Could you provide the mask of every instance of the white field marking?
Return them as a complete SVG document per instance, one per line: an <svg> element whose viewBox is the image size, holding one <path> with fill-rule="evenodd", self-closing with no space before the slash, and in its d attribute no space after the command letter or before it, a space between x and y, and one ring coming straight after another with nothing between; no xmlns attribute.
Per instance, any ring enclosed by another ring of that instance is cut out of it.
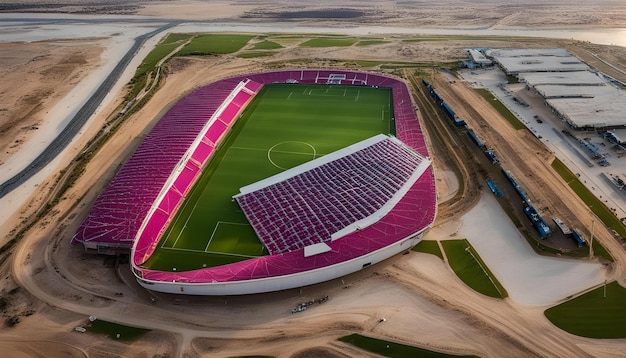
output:
<svg viewBox="0 0 626 358"><path fill-rule="evenodd" d="M485 275L491 282L501 296L502 296L502 292L500 292L500 290L493 280L490 274L489 275L485 268L482 264L474 255L471 248L469 246L467 247L466 247L465 251L469 253L477 264L478 264Z"/></svg>
<svg viewBox="0 0 626 358"><path fill-rule="evenodd" d="M345 87L342 95L340 91L335 91L334 89L328 88L324 90L320 90L313 88L308 87L303 91L302 95L307 96L330 97L337 97L337 101L345 101L345 98L338 98L341 97L353 97L355 102L358 102L360 97L360 90L355 90L353 89L349 91ZM356 95L352 94L356 92Z"/></svg>
<svg viewBox="0 0 626 358"><path fill-rule="evenodd" d="M308 152L297 152L287 151L275 150L275 149L271 151L277 153L293 154L310 155L310 153ZM257 151L262 151L266 152L268 150L264 149L255 148L237 147L231 147L230 149L246 150ZM317 153L314 155L326 155L324 154L314 152Z"/></svg>
<svg viewBox="0 0 626 358"><path fill-rule="evenodd" d="M275 147L276 147L282 144L289 143L299 143L304 144L310 147L313 151L313 159L315 159L317 155L317 153L315 147L310 144L305 142L293 141L285 141L276 144L267 150L267 157L269 162L274 166L279 169L283 170L287 170L289 168L284 168L276 164L271 158L271 153ZM308 154L310 153L298 152L291 152L277 151L277 153L281 153L304 154Z"/></svg>
<svg viewBox="0 0 626 358"><path fill-rule="evenodd" d="M187 195L183 201L183 205L177 210L177 213L184 211L189 204L190 201L187 199L193 196L193 195L196 190L200 190L197 185L193 185L191 191ZM195 211L198 203L197 200L190 214L187 218L183 227L177 238L172 246L176 246L176 244L182 233L185 229L190 218ZM168 227L176 224L180 218L180 215L175 215L176 218L174 222L169 222ZM161 246L162 248L166 248L165 245L169 238L169 234L168 236L163 242Z"/></svg>
<svg viewBox="0 0 626 358"><path fill-rule="evenodd" d="M196 253L220 254L223 255L240 257L251 258L255 258L260 256L247 255L230 253L222 252L206 251L190 249L180 248L166 247L162 249L177 251L180 251Z"/></svg>
<svg viewBox="0 0 626 358"><path fill-rule="evenodd" d="M287 97L287 101L290 100L290 99L293 94L293 92L290 92L289 96Z"/></svg>
<svg viewBox="0 0 626 358"><path fill-rule="evenodd" d="M187 218L183 227L179 233L177 238L173 244L172 243L172 247L176 245L176 243L182 234L184 230L191 215L190 214ZM184 199L186 200L183 200L183 206L178 209L177 213L179 213L183 211L189 204L189 200ZM169 223L167 227L172 227L172 225L176 225L176 223L182 218L178 215L175 215L175 219L174 221ZM169 239L171 232L170 232L163 242L161 246L162 248L167 247L166 244ZM192 194L195 189L195 185L190 192L188 194L186 198L189 198ZM192 211L192 214L195 209L195 205Z"/></svg>
<svg viewBox="0 0 626 358"><path fill-rule="evenodd" d="M207 243L205 247L204 252L207 252L209 246L218 228L220 222L218 220L218 222L215 226L212 233L211 234Z"/></svg>
<svg viewBox="0 0 626 358"><path fill-rule="evenodd" d="M182 233L186 230L187 224L190 219L192 215L188 215L186 220L185 223L180 231L177 236L176 239L172 245L172 247L176 247L178 241L182 235ZM195 205L194 207L194 212L195 210ZM193 214L193 211L192 212Z"/></svg>
<svg viewBox="0 0 626 358"><path fill-rule="evenodd" d="M212 232L210 237L205 248L204 252L208 252L208 248L213 239L216 232L220 224L234 225L249 226L249 224L243 223L228 222L218 221L214 228L213 232Z"/></svg>

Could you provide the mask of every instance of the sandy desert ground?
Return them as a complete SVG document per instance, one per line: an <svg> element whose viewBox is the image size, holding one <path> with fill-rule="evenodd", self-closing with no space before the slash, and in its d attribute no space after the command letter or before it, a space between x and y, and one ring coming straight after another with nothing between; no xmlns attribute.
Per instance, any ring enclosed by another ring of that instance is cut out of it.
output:
<svg viewBox="0 0 626 358"><path fill-rule="evenodd" d="M617 357L626 355L626 340L595 340L572 336L554 327L543 315L544 305L528 305L512 299L496 300L477 294L462 283L443 260L420 252L394 257L381 264L344 278L298 290L243 297L191 297L154 294L141 289L134 281L125 263L116 270L99 258L84 255L82 249L67 243L97 194L149 127L172 102L191 89L225 76L268 68L267 60L224 57L175 59L168 64L168 80L149 102L110 139L64 198L22 237L20 244L0 258L0 294L8 300L1 317L20 316L19 325L0 328L0 348L11 357L51 356L90 357L189 357L263 354L284 357L333 357L364 356L363 352L335 340L339 337L355 332L445 352L486 356L578 356ZM386 23L440 27L447 25L481 27L551 26L569 28L626 26L626 9L618 4L611 7L581 4L583 12L569 6L535 1L530 8L510 6L494 1L460 7L447 0L432 8L419 1L373 1L366 8L356 1L312 1L305 7L294 6L292 1L275 2L235 1L139 3L131 8L121 3L92 9L87 1L66 1L60 10L70 12L117 13L188 19L241 17L241 21L271 21L288 16L289 21L321 23ZM0 82L0 163L21 150L51 107L92 70L99 67L106 40L93 38L22 43L0 43L0 74L11 81ZM565 47L584 57L588 49L623 70L626 48L560 40L519 40L514 42L475 38L409 43L398 41L366 48L308 49L295 46L272 57L272 61L303 58L316 59L305 65L317 67L342 66L344 61L356 59L427 62L441 62L465 58L464 47ZM461 203L451 201L459 185L448 175L450 163L436 157L447 150L433 141L440 204L438 220L426 239L440 240L458 236L463 214L480 202L480 189L468 171L467 195ZM74 327L86 324L88 315L155 330L130 344L100 336L72 332ZM555 198L567 199L560 215L589 225L588 210L554 177L523 181L532 191L550 189ZM444 76L434 80L459 108L471 103L481 115L465 114L477 122L498 116L463 83L450 85ZM599 229L596 236L616 256L616 263L602 274L624 285L626 253L607 230ZM32 198L5 227L20 228L20 222L38 209L56 179L52 176L32 191L24 192ZM503 130L490 140L507 142L511 149L503 160L519 164L519 154L525 151L529 142ZM120 103L112 102L95 118L73 146L81 149ZM549 167L550 153L535 142L538 156L517 171L542 171ZM294 316L288 312L298 302L329 293L331 301ZM50 3L27 0L32 9L50 11ZM328 7L341 8L342 20L327 18ZM57 170L74 157L77 152L67 152ZM503 123L491 124L499 128L507 128ZM2 240L12 237L8 229ZM495 136L485 129L483 136Z"/></svg>

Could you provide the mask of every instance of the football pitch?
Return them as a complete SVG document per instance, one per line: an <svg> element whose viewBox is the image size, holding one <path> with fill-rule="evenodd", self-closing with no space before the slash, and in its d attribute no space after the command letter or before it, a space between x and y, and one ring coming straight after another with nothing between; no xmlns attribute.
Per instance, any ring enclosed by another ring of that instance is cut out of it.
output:
<svg viewBox="0 0 626 358"><path fill-rule="evenodd" d="M150 269L165 271L185 271L222 265L268 254L259 240L232 196L239 193L240 188L378 134L395 134L391 89L360 86L285 84L270 84L264 86L244 110L216 152L210 160L197 183L193 187L159 242L152 256L143 266Z"/></svg>

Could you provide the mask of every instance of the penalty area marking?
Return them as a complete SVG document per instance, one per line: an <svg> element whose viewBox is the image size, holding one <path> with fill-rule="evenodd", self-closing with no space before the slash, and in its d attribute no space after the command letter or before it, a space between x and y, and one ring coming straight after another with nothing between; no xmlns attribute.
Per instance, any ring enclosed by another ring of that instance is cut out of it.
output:
<svg viewBox="0 0 626 358"><path fill-rule="evenodd" d="M322 89L306 87L301 94L304 96L327 97L330 98L334 97L341 101L345 101L345 97L351 97L355 100L353 101L358 103L360 96L361 89L353 89L343 88L343 92L339 89L330 88ZM294 92L290 92L286 100L290 100ZM324 99L327 101L330 99Z"/></svg>
<svg viewBox="0 0 626 358"><path fill-rule="evenodd" d="M299 141L284 141L286 142L281 142L276 144L267 150L267 157L270 163L277 168L282 170L286 170L290 168L284 168L275 163L272 159L271 156L272 151L278 146L283 144L292 143L298 143L303 144L311 148L313 152L312 154L314 159L316 158L317 154L315 147L308 143ZM309 153L299 152L283 151L274 151L278 153L302 154L311 154Z"/></svg>
<svg viewBox="0 0 626 358"><path fill-rule="evenodd" d="M208 242L204 250L204 252L208 252L208 248L213 239L218 228L221 224L230 225L251 226L247 223L242 223L230 222L218 221L214 228L213 232L212 232Z"/></svg>
<svg viewBox="0 0 626 358"><path fill-rule="evenodd" d="M251 258L261 257L260 256L248 255L232 253L225 252L211 251L207 251L192 249L179 248L169 247L165 247L162 249L166 250L179 251L194 253L218 254L222 255L238 257Z"/></svg>

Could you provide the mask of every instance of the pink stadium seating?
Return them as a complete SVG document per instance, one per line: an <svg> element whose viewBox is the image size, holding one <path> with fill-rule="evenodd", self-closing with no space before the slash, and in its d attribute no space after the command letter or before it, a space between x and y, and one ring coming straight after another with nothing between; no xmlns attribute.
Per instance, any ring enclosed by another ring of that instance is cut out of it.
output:
<svg viewBox="0 0 626 358"><path fill-rule="evenodd" d="M423 159L391 140L384 140L345 157L305 172L281 182L238 197L236 199L264 245L272 255L301 249L308 244L299 240L306 237L312 243L329 242L332 234L354 222L364 219L377 211L395 195L411 176Z"/></svg>
<svg viewBox="0 0 626 358"><path fill-rule="evenodd" d="M120 170L105 190L96 200L87 217L74 235L73 242L90 242L130 246L135 245L133 261L136 266L142 264L153 251L171 216L160 210L154 211L137 242L136 237L143 222L166 182L207 122L239 83L246 81L243 91L257 92L264 83L284 82L293 80L304 83L327 83L329 75L345 75L342 83L392 88L397 138L424 156L428 156L427 147L407 87L403 81L382 74L332 70L293 70L253 74L225 79L201 88L182 99L169 110L146 137L133 155ZM300 249L286 251L279 255L270 255L217 267L185 272L164 272L138 268L142 277L149 280L189 282L213 282L236 281L290 274L327 266L355 258L387 246L428 226L433 222L436 209L436 197L434 175L430 167L411 187L390 212L376 223L328 244L332 250L323 254L304 258ZM227 124L222 122L227 114L221 114L222 119L209 128L205 135L207 139L200 144L191 157L198 163L204 163L212 153L215 145L228 129ZM377 193L357 199L353 204L357 215L381 204L384 200ZM180 179L167 197L170 201L183 194L184 180ZM326 224L309 219L309 228L299 227L309 233L323 229ZM323 217L346 214L333 213L326 209L319 212ZM177 206L161 204L164 209L171 210ZM260 220L251 220L252 225L260 225ZM314 175L321 176L331 173L322 171ZM237 102L244 97L235 97ZM238 112L242 106L236 106Z"/></svg>
<svg viewBox="0 0 626 358"><path fill-rule="evenodd" d="M212 144L208 143L207 144L204 140L202 141L201 141L196 149L192 155L192 158L198 162L201 166L205 164L207 160L208 159L215 148Z"/></svg>
<svg viewBox="0 0 626 358"><path fill-rule="evenodd" d="M208 130L206 136L206 138L210 140L213 143L218 143L221 138L226 132L228 128L226 124L225 123L220 121L216 121Z"/></svg>

